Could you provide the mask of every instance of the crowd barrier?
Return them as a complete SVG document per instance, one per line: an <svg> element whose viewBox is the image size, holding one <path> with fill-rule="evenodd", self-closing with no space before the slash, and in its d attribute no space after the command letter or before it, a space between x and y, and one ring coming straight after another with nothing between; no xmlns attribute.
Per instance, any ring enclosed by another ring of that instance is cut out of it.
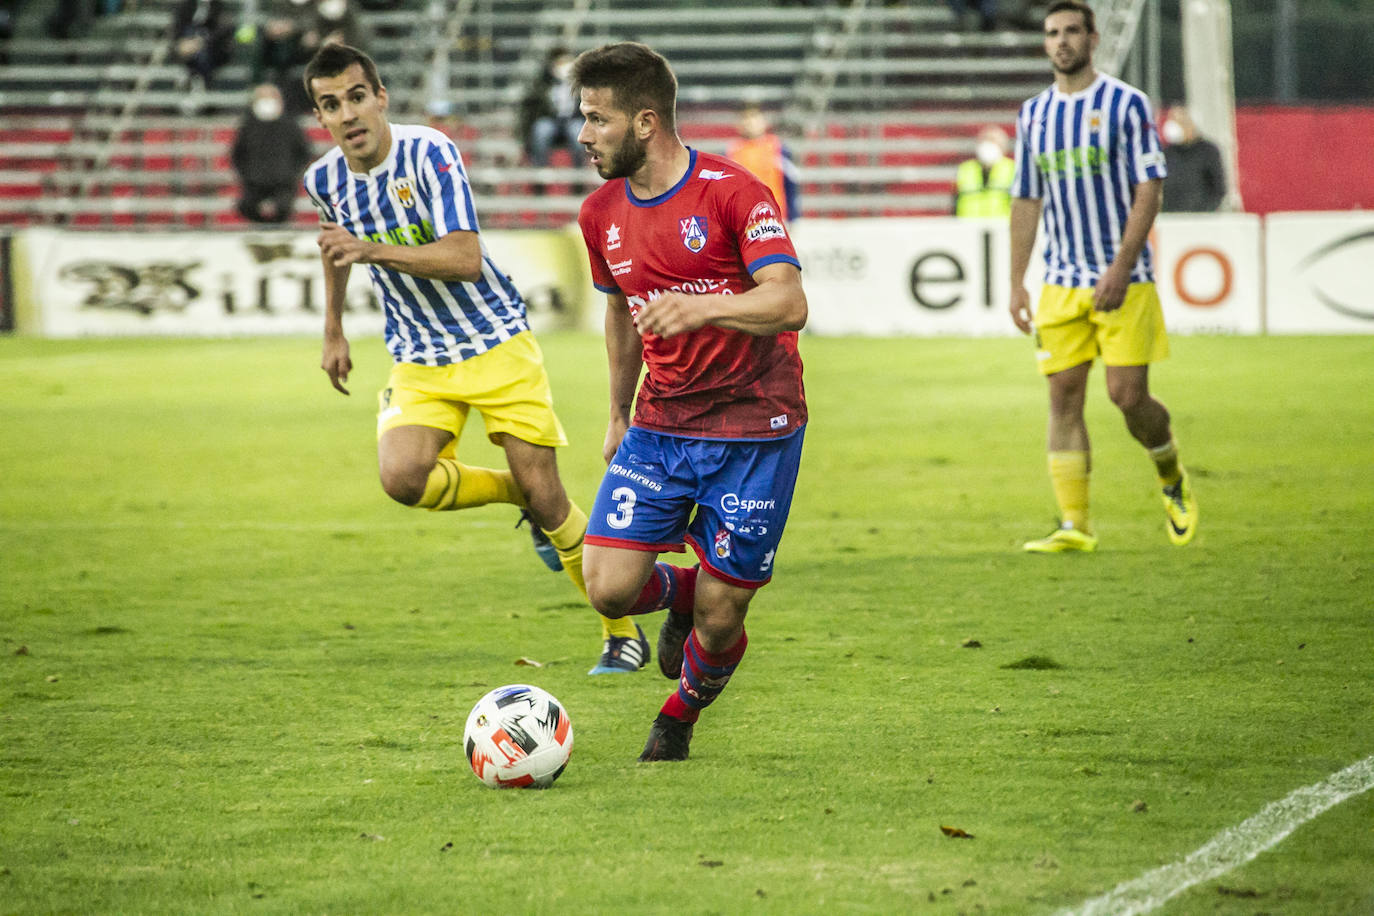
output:
<svg viewBox="0 0 1374 916"><path fill-rule="evenodd" d="M322 273L313 234L289 231L155 234L78 232L34 228L16 233L0 269L0 281L13 283L13 326L20 333L48 336L318 334L322 326ZM1374 288L1367 280L1374 255L1374 212L1164 215L1156 223L1157 280L1168 326L1176 333L1255 334L1374 333ZM810 307L809 332L824 335L998 336L1015 334L1009 318L1009 241L1005 222L929 219L804 220L793 227ZM561 328L601 329L603 299L591 286L581 234L568 230L507 230L482 233L491 255L529 299L532 324L537 331ZM350 334L381 332L382 316L362 269L352 271L345 324ZM1039 253L1026 280L1032 291L1039 285Z"/></svg>

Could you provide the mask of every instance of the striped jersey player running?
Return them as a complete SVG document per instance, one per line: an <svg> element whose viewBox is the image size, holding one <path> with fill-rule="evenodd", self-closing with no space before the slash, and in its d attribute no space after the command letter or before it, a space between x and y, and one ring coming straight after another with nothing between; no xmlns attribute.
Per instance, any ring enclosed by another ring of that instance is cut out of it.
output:
<svg viewBox="0 0 1374 916"><path fill-rule="evenodd" d="M1092 57L1098 41L1092 8L1076 0L1056 0L1049 5L1044 21L1044 46L1054 71L1054 85L1022 105L1018 118L1011 226L1011 317L1021 332L1035 334L1037 361L1049 384L1048 464L1062 524L1048 536L1025 543L1024 550L1039 553L1095 550L1097 543L1089 517L1090 444L1083 410L1089 371L1097 356L1103 360L1109 397L1120 410L1131 435L1145 447L1156 468L1171 542L1186 545L1196 533L1199 512L1190 481L1180 463L1167 408L1151 395L1148 383L1149 364L1168 355L1168 343L1153 275L1153 254L1147 237L1160 206L1165 164L1147 98L1132 86L1094 70ZM1045 237L1045 283L1033 313L1024 281L1042 214Z"/></svg>
<svg viewBox="0 0 1374 916"><path fill-rule="evenodd" d="M326 307L322 367L342 394L352 365L342 321L345 288L352 264L366 265L373 288L384 307L386 344L395 361L380 399L377 424L379 476L385 493L404 505L433 510L457 510L493 503L512 504L530 524L537 552L552 570L562 569L585 595L581 565L587 515L567 497L557 469L555 448L568 444L554 409L542 355L527 323L525 302L509 278L493 263L480 237L470 186L457 148L445 135L427 127L392 124L386 119L388 98L374 63L362 50L328 44L308 64L303 77L318 119L338 145L308 168L304 184L321 217L320 246L324 268ZM648 642L632 622L602 618L603 652L592 674L638 671L647 662ZM467 417L474 408L482 416L488 438L504 450L509 469L482 468L459 463L455 450Z"/></svg>

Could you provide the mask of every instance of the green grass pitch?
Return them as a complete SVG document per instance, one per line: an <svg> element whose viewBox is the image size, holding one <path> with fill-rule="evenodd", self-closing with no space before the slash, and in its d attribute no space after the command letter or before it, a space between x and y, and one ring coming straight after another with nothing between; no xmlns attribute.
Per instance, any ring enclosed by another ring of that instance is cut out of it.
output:
<svg viewBox="0 0 1374 916"><path fill-rule="evenodd" d="M1171 548L1146 455L1128 437L1095 372L1090 397L1097 555L1023 556L1020 541L1049 531L1055 516L1042 453L1046 395L1024 340L802 340L812 417L797 498L772 582L753 604L749 652L724 697L702 717L689 762L643 766L634 759L670 683L655 673L588 679L600 632L569 583L540 566L510 506L434 515L392 505L376 482L372 415L389 360L377 340L355 339L351 399L330 390L313 340L0 342L0 913L1054 913L1181 858L1268 804L1374 753L1374 338L1180 338L1153 376L1197 485L1203 524L1194 545ZM1311 820L1252 862L1181 893L1160 913L1346 913L1374 911L1374 793L1363 793ZM468 708L487 688L526 680L547 688L571 710L577 746L565 776L548 792L488 791L466 770L460 735ZM597 337L567 334L542 340L571 445L559 458L571 494L588 509L600 475L606 405L604 355ZM460 454L474 464L500 460L472 423Z"/></svg>

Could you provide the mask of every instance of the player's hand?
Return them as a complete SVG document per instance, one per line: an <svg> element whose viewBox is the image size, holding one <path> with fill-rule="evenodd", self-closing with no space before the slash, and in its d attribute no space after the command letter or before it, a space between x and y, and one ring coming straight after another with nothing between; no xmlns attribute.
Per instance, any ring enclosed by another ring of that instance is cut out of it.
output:
<svg viewBox="0 0 1374 916"><path fill-rule="evenodd" d="M703 302L704 297L669 291L644 304L634 316L635 327L641 334L651 333L664 338L703 327L709 321Z"/></svg>
<svg viewBox="0 0 1374 916"><path fill-rule="evenodd" d="M345 395L350 395L348 389L344 387L352 368L348 341L342 336L326 336L323 347L321 367L327 374L333 387Z"/></svg>
<svg viewBox="0 0 1374 916"><path fill-rule="evenodd" d="M603 460L609 465L617 451L621 442L626 434L628 427L628 419L617 415L613 417L609 423L603 446Z"/></svg>
<svg viewBox="0 0 1374 916"><path fill-rule="evenodd" d="M1024 334L1030 334L1032 330L1032 314L1029 295L1025 287L1015 286L1011 294L1010 313L1015 326Z"/></svg>
<svg viewBox="0 0 1374 916"><path fill-rule="evenodd" d="M317 243L327 261L337 267L344 267L355 263L367 261L367 255L373 243L359 239L340 226L331 222L325 221L320 224L321 230L317 238Z"/></svg>
<svg viewBox="0 0 1374 916"><path fill-rule="evenodd" d="M1118 309L1122 306L1129 284L1129 272L1115 270L1115 263L1099 279L1095 287L1093 297L1093 307L1095 311L1104 312L1110 312Z"/></svg>

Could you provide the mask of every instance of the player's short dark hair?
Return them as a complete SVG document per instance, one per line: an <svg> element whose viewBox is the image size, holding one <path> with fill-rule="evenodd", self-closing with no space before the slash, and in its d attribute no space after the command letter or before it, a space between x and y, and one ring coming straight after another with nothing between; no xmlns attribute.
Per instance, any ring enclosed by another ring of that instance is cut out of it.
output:
<svg viewBox="0 0 1374 916"><path fill-rule="evenodd" d="M612 90L615 106L632 116L645 109L653 109L667 130L675 130L675 110L678 84L672 69L665 58L644 44L635 42L619 42L583 52L574 63L572 77L574 91L578 93L584 88Z"/></svg>
<svg viewBox="0 0 1374 916"><path fill-rule="evenodd" d="M344 44L333 43L322 46L307 63L303 76L304 87L309 97L314 101L312 82L314 78L337 76L356 63L360 66L374 93L378 92L381 87L380 77L375 62L363 50Z"/></svg>
<svg viewBox="0 0 1374 916"><path fill-rule="evenodd" d="M1088 34L1096 34L1094 10L1086 3L1081 0L1055 0L1046 8L1045 19L1057 12L1065 11L1078 12L1083 16L1084 24Z"/></svg>

